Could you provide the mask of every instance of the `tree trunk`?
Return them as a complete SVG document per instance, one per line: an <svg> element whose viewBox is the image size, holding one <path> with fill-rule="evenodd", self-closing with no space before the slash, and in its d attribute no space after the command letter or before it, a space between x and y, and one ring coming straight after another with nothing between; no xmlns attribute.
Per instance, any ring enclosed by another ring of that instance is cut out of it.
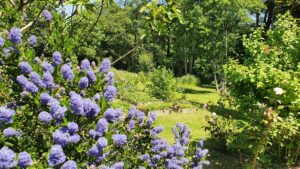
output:
<svg viewBox="0 0 300 169"><path fill-rule="evenodd" d="M217 71L216 73L217 70L215 62L213 65L213 70L215 85L216 89L219 93L219 86L217 76Z"/></svg>
<svg viewBox="0 0 300 169"><path fill-rule="evenodd" d="M267 3L267 7L268 15L266 19L265 26L265 32L267 32L269 30L273 20L273 16L275 5L275 4L274 0L269 0L265 3Z"/></svg>
<svg viewBox="0 0 300 169"><path fill-rule="evenodd" d="M258 12L256 12L256 28L258 28L259 24L259 19L260 13Z"/></svg>

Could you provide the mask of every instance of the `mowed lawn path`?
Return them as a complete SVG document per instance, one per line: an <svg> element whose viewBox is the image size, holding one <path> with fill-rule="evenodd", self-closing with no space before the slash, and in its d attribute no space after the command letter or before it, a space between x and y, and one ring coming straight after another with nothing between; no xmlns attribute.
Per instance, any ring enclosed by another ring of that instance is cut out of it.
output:
<svg viewBox="0 0 300 169"><path fill-rule="evenodd" d="M164 131L161 134L161 136L169 141L170 143L174 141L174 137L172 132L172 128L178 123L183 123L187 125L191 130L192 140L198 140L202 138L209 138L210 136L209 132L205 131L204 128L207 124L205 117L211 115L210 112L202 108L203 104L210 102L216 103L218 99L218 95L215 89L204 87L200 87L192 85L180 85L182 92L179 93L184 95L186 100L196 107L189 109L192 111L184 111L184 113L176 113L178 112L170 113L159 113L155 125L162 126L164 127Z"/></svg>

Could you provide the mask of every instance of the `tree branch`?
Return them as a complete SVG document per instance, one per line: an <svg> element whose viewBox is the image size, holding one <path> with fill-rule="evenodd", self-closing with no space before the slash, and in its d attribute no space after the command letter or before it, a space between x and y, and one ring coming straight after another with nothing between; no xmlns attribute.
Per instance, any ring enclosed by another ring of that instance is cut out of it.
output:
<svg viewBox="0 0 300 169"><path fill-rule="evenodd" d="M15 7L16 5L14 1L13 0L9 0L9 1L11 4L12 5Z"/></svg>
<svg viewBox="0 0 300 169"><path fill-rule="evenodd" d="M95 22L93 24L88 31L87 34L79 44L79 45L76 46L75 49L78 48L78 47L83 45L83 44L86 40L87 39L88 39L91 34L92 31L99 21L100 17L102 14L102 13L104 6L104 0L101 1L101 6L100 11Z"/></svg>
<svg viewBox="0 0 300 169"><path fill-rule="evenodd" d="M111 65L112 65L119 61L134 51L138 46L137 44L136 46L129 51L125 54L120 57L116 60L111 63Z"/></svg>

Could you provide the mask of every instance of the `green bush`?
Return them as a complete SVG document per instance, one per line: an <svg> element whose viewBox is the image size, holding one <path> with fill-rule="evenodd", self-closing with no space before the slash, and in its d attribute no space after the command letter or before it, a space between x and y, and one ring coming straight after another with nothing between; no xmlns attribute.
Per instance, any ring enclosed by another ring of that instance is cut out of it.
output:
<svg viewBox="0 0 300 169"><path fill-rule="evenodd" d="M183 84L198 85L200 84L200 81L196 76L188 74L186 75L185 75L181 77L177 78L178 82L178 83Z"/></svg>
<svg viewBox="0 0 300 169"><path fill-rule="evenodd" d="M176 90L177 86L176 79L175 81L174 75L171 71L166 69L167 68L158 68L160 69L156 69L148 74L151 82L150 87L150 88L152 95L156 97L156 98L168 100L172 98L173 95Z"/></svg>
<svg viewBox="0 0 300 169"><path fill-rule="evenodd" d="M291 164L297 163L300 146L299 142L300 138L300 118L299 114L300 106L300 78L299 74L300 68L300 53L299 38L300 32L295 20L288 14L286 14L278 18L273 30L268 31L264 37L263 32L260 28L249 37L244 39L244 44L248 56L243 65L232 60L223 68L230 84L230 94L234 99L240 113L244 113L244 121L248 123L240 124L244 131L239 135L235 135L236 139L241 138L248 138L239 143L253 151L253 164L255 167L257 157L264 155L273 155L273 161L279 159Z"/></svg>

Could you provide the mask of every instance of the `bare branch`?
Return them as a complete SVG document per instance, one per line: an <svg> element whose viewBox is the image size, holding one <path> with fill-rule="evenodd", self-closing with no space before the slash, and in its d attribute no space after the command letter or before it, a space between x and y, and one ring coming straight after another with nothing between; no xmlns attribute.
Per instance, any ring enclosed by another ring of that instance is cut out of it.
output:
<svg viewBox="0 0 300 169"><path fill-rule="evenodd" d="M11 4L12 5L15 7L16 5L14 1L13 0L9 0L9 1Z"/></svg>
<svg viewBox="0 0 300 169"><path fill-rule="evenodd" d="M112 65L119 61L134 51L138 46L137 44L136 46L129 51L125 54L120 57L116 60L111 63L111 65Z"/></svg>
<svg viewBox="0 0 300 169"><path fill-rule="evenodd" d="M33 21L29 22L29 23L20 29L23 31L30 27L30 25L31 27L34 22Z"/></svg>

